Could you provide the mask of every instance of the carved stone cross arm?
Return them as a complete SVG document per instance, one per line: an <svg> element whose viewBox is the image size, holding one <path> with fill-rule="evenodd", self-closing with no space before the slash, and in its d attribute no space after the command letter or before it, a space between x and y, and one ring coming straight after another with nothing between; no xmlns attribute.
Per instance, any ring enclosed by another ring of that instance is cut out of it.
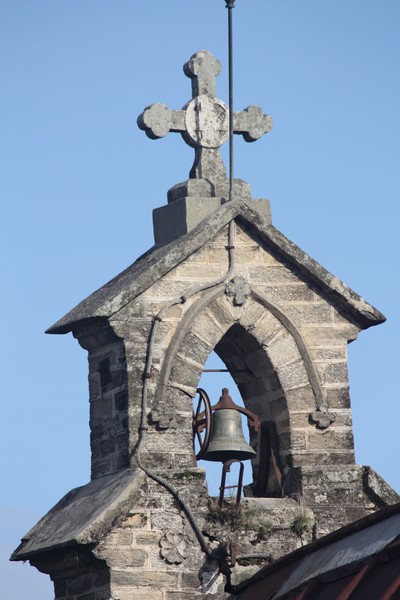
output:
<svg viewBox="0 0 400 600"><path fill-rule="evenodd" d="M250 106L243 110L242 112L234 113L233 118L233 125L234 133L242 134L246 142L252 142L257 140L272 129L273 125L272 117L269 115L264 113L260 107L256 106Z"/></svg>
<svg viewBox="0 0 400 600"><path fill-rule="evenodd" d="M185 130L185 110L170 110L164 103L157 103L146 107L144 111L139 117L137 121L139 128L143 130L150 139L158 139L166 136L170 131L183 133Z"/></svg>

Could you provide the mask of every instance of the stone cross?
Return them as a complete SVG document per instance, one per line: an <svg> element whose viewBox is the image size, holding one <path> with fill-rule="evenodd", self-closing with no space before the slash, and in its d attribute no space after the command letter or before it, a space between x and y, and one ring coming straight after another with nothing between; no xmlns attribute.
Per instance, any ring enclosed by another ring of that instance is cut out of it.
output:
<svg viewBox="0 0 400 600"><path fill-rule="evenodd" d="M184 66L184 73L192 80L192 99L180 110L170 110L165 104L159 103L147 107L138 119L138 125L150 139L157 139L165 136L171 131L180 133L188 145L195 149L195 159L189 175L190 179L206 179L211 182L225 182L227 177L225 169L220 153L220 146L229 139L229 110L225 103L216 98L216 76L220 73L221 64L209 51L198 51ZM235 112L233 116L233 132L242 135L246 142L253 142L272 129L272 117L263 113L262 109L256 106L249 106L241 112Z"/></svg>

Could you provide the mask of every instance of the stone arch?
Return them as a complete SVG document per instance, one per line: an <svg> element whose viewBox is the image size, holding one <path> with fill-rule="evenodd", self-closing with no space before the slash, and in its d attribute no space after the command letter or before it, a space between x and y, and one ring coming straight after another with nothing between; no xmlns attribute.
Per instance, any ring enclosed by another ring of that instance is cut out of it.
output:
<svg viewBox="0 0 400 600"><path fill-rule="evenodd" d="M161 369L156 396L155 409L159 404L174 406L177 392L193 397L205 362L213 349L223 361L238 387L246 407L257 414L263 423L273 423L277 437L280 468L284 478L289 481L291 468L296 464L294 451L295 439L293 432L293 414L303 401L312 408L319 405L322 393L305 344L299 332L277 306L273 305L256 292L252 292L242 306L235 306L224 293L226 287L222 285L204 295L188 309L170 344ZM276 479L272 476L261 487L265 490L258 495L280 495ZM254 482L260 482L260 452L253 462ZM253 435L250 443L260 448L260 439Z"/></svg>

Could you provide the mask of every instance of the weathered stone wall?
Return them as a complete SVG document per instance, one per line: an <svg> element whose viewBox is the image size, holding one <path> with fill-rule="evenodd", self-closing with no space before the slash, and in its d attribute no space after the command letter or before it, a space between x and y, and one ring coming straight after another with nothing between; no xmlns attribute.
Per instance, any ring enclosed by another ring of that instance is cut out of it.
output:
<svg viewBox="0 0 400 600"><path fill-rule="evenodd" d="M399 497L382 478L369 467L354 464L352 465L325 465L309 467L304 465L301 469L302 493L302 502L314 512L316 526L315 535L320 537L329 533L348 523L355 521L379 509L399 501Z"/></svg>
<svg viewBox="0 0 400 600"><path fill-rule="evenodd" d="M110 575L108 567L101 569L96 569L86 568L84 572L78 571L75 573L62 573L53 577L54 582L55 600L110 600L111 596L110 585Z"/></svg>
<svg viewBox="0 0 400 600"><path fill-rule="evenodd" d="M43 572L51 573L55 586L56 600L181 600L193 597L227 600L234 598L235 586L255 573L264 565L268 564L343 524L350 517L355 519L377 507L368 497L379 496L381 502L395 500L390 488L374 473L365 468L354 465L345 467L303 468L308 479L307 491L303 499L305 506L291 498L244 498L238 510L234 501L227 501L221 509L214 499L208 498L204 469L166 469L153 472L158 481L150 477L142 478L132 501L116 512L112 528L107 527L94 544L68 547L30 561Z"/></svg>
<svg viewBox="0 0 400 600"><path fill-rule="evenodd" d="M202 551L194 533L184 513L174 497L161 486L148 478L142 498L94 550L96 557L106 561L109 566L112 598L124 600L181 600L193 597L211 598L221 600L232 596L223 590L228 580L234 585L250 576L262 566L311 540L313 524L312 512L300 508L293 500L248 499L242 503L240 512L236 511L234 504L220 512L216 504L209 505L203 469L157 471L161 476L178 489L184 501L188 503L197 522L211 548L219 551L220 564L215 557L207 557ZM227 578L220 571L221 563L230 573ZM231 542L235 546L233 558ZM232 566L232 558L237 563Z"/></svg>
<svg viewBox="0 0 400 600"><path fill-rule="evenodd" d="M76 330L74 334L78 338L81 345L88 350L89 375L90 415L90 433L92 478L100 477L120 470L129 466L129 406L127 380L127 363L125 353L125 346L123 340L118 338L108 325L101 321Z"/></svg>
<svg viewBox="0 0 400 600"><path fill-rule="evenodd" d="M49 574L54 584L54 600L110 600L112 596L110 584L110 570L106 562L96 558L88 548L81 546L76 546L64 550L60 549L34 558L30 560L31 565L37 567L41 572Z"/></svg>
<svg viewBox="0 0 400 600"><path fill-rule="evenodd" d="M234 282L227 296L225 283L190 296L190 290L200 283L212 282L228 271L227 228L217 238L170 272L138 298L114 316L111 324L116 334L125 341L128 377L130 449L136 444L144 371L152 320L163 307L174 299L186 295L186 302L173 305L163 316L155 336L151 374L148 384L147 408L149 424L145 455L150 464L173 468L190 466L192 462L191 437L191 404L205 360L214 348L226 363L239 388L246 406L265 420L274 420L278 429L281 457L286 473L291 467L306 464L354 463L353 443L348 390L346 345L357 336L358 328L337 311L325 297L289 265L275 256L273 251L264 248L240 227L236 226L234 276L244 281L245 293L243 302L238 306ZM335 420L328 429L319 428L319 421L310 422L310 416L319 407L328 410ZM247 373L238 373L237 369L247 369Z"/></svg>

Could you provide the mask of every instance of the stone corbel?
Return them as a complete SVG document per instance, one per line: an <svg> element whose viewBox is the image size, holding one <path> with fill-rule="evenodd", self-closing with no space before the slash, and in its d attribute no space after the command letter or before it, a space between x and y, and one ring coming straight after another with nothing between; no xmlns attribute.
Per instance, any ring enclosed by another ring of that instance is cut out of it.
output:
<svg viewBox="0 0 400 600"><path fill-rule="evenodd" d="M228 297L232 298L232 302L234 306L242 306L250 294L250 287L246 280L243 276L235 276L232 280L228 282L226 286L225 293Z"/></svg>
<svg viewBox="0 0 400 600"><path fill-rule="evenodd" d="M323 405L319 407L318 406L317 410L309 414L309 418L310 422L314 423L318 429L326 429L336 420L336 416L332 413L328 412L328 406Z"/></svg>

